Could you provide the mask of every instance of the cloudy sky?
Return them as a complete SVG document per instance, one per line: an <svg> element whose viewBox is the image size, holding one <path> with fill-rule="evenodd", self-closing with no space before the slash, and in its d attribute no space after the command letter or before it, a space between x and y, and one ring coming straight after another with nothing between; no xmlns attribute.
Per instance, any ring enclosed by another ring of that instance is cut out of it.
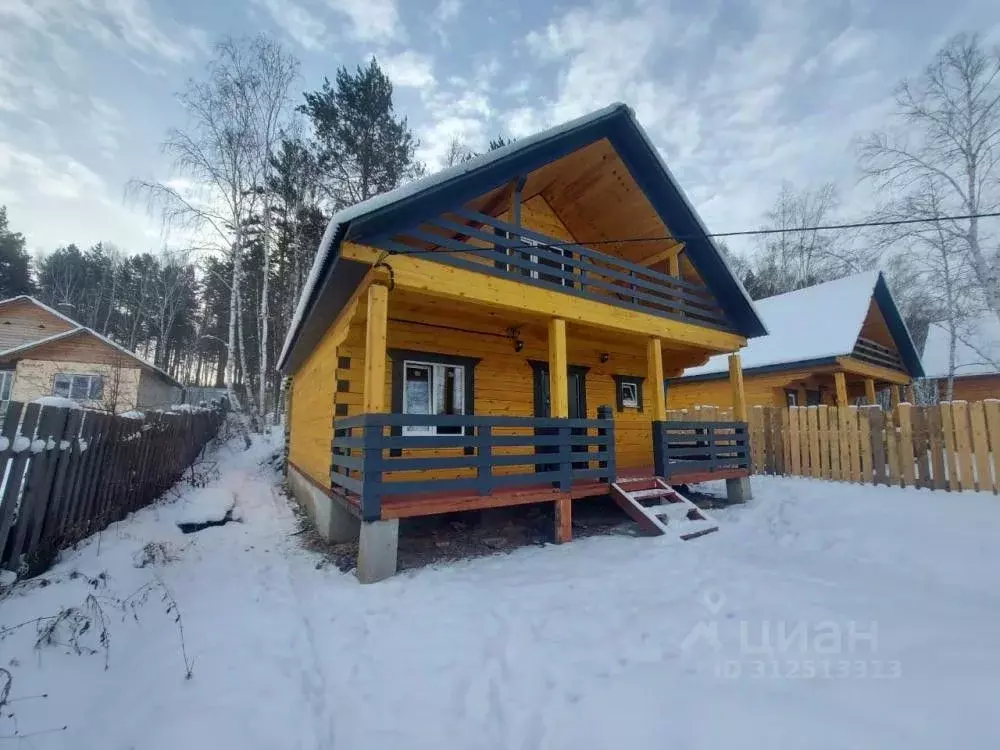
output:
<svg viewBox="0 0 1000 750"><path fill-rule="evenodd" d="M869 197L855 174L852 137L888 123L892 88L901 77L917 74L950 34L973 29L1000 43L1000 2L989 0L591 0L549 3L527 0L0 0L0 204L6 204L12 227L27 234L32 250L49 250L61 244L111 241L129 251L153 249L165 242L157 219L124 198L124 185L130 177L169 179L169 163L158 149L166 127L184 124L173 95L202 69L218 37L263 32L274 34L302 61L301 90L316 88L341 65L353 66L375 54L397 84L396 102L422 141L420 156L433 170L455 135L477 148L498 131L518 137L620 99L632 105L711 229L725 231L754 227L784 179L804 187L834 179L843 189L845 215L863 214Z"/></svg>

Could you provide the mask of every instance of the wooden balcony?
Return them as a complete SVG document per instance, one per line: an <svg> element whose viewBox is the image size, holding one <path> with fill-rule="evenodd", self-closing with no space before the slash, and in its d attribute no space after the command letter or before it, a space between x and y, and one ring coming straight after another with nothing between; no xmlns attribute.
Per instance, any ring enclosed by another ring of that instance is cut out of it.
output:
<svg viewBox="0 0 1000 750"><path fill-rule="evenodd" d="M898 354L893 350L869 339L859 338L855 346L851 356L856 359L870 364L895 370L906 373L906 368Z"/></svg>
<svg viewBox="0 0 1000 750"><path fill-rule="evenodd" d="M749 476L750 468L750 444L746 422L653 421L653 447L656 474L672 483L684 483Z"/></svg>
<svg viewBox="0 0 1000 750"><path fill-rule="evenodd" d="M733 330L715 299L705 286L577 244L566 242L472 210L460 209L449 215L433 219L411 229L366 241L372 246L393 253L418 255L447 265L505 278L617 306L724 331Z"/></svg>

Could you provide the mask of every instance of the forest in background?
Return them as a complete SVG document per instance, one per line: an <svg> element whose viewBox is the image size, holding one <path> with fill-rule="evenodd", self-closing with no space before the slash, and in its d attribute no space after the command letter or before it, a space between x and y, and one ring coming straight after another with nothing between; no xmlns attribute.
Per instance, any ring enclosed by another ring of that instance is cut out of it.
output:
<svg viewBox="0 0 1000 750"><path fill-rule="evenodd" d="M34 261L28 256L25 238L10 225L17 222L0 206L0 298L28 293L143 356L183 382L234 388L251 414L274 408L281 385L275 366L299 296L329 217L336 211L422 176L427 169L414 156L418 144L405 117L394 108L392 83L374 60L353 70L342 67L318 89L298 94L298 61L271 38L262 36L220 41L202 76L192 80L178 97L188 119L166 133L162 146L173 162L175 177L166 183L132 181L128 193L169 224L191 230L199 239L184 250L120 248L104 242L84 249L70 243ZM801 187L786 182L758 228L778 232L756 236L752 252L732 253L720 242L752 297L759 299L875 267L884 269L919 348L931 322L943 322L957 342L967 335L970 321L983 314L1000 317L1000 221L975 218L1000 208L1000 54L975 36L959 35L945 44L920 76L897 85L894 114L883 130L858 137L856 145L860 174L874 186L878 201L867 219L882 222L923 218L925 222L833 231L812 229L859 217L842 217L837 186L829 182ZM448 151L446 167L474 156L471 145L454 141ZM511 142L501 135L489 142L491 150Z"/></svg>

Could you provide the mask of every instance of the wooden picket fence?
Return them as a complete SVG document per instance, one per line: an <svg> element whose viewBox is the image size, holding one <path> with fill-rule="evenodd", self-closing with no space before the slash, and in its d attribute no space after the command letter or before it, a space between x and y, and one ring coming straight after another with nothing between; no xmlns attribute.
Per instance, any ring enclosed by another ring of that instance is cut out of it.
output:
<svg viewBox="0 0 1000 750"><path fill-rule="evenodd" d="M211 438L215 436L224 417L219 410L176 413L149 412L142 420L77 409L7 402L0 436L0 569L7 568L29 576L46 570L59 550L78 541L152 502L181 477Z"/></svg>
<svg viewBox="0 0 1000 750"><path fill-rule="evenodd" d="M748 418L751 446L752 472L760 474L803 476L833 480L957 491L980 490L1000 493L1000 399L968 403L963 401L947 402L932 406L916 406L904 403L887 412L876 406L750 407ZM668 413L669 419L722 420L732 417L729 409L704 407Z"/></svg>

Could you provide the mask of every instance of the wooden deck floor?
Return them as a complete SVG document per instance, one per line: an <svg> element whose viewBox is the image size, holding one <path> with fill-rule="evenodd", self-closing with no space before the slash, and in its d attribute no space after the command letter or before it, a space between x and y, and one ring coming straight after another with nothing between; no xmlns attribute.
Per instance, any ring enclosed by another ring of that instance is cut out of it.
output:
<svg viewBox="0 0 1000 750"><path fill-rule="evenodd" d="M515 489L498 491L488 495L471 494L462 491L427 494L388 495L382 498L382 515L383 519L404 518L545 502L554 502L568 497L573 500L609 495L608 484L594 480L574 483L570 492L566 493L552 487L549 482L521 486ZM670 483L676 485L748 476L744 469L709 473L693 473L671 476ZM634 486L636 482L649 481L652 488L653 467L640 467L625 470L618 475L617 482L631 484L633 489L643 489L643 486Z"/></svg>

